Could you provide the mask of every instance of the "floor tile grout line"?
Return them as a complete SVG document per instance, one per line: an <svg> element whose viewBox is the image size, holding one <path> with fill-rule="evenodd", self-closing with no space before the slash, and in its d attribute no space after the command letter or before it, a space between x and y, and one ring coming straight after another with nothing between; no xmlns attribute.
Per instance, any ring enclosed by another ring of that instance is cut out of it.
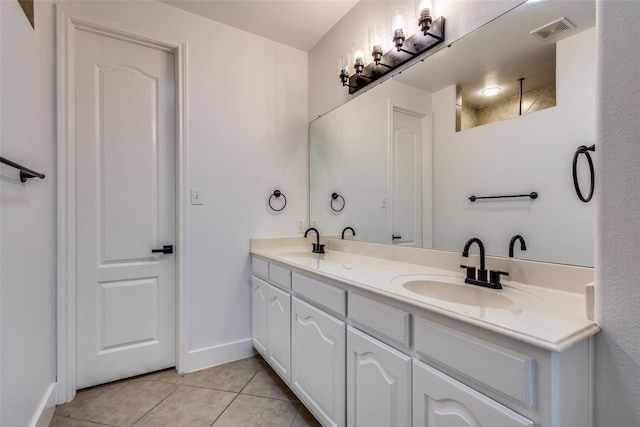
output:
<svg viewBox="0 0 640 427"><path fill-rule="evenodd" d="M156 404L140 417L133 422L130 426L134 426L137 423L159 405L167 399L177 391L180 387L179 385L174 384L172 384L177 386L175 390L174 390L158 402Z"/></svg>
<svg viewBox="0 0 640 427"><path fill-rule="evenodd" d="M300 401L300 406L299 406L295 416L292 421L290 425L290 427L294 427L293 426L298 418L298 416L299 416L303 406L303 405Z"/></svg>
<svg viewBox="0 0 640 427"><path fill-rule="evenodd" d="M238 397L245 388L262 369L262 367L260 367L252 376L242 388L236 395L234 398L224 409L214 420L211 424L210 427L214 427L213 426L218 420L226 411Z"/></svg>
<svg viewBox="0 0 640 427"><path fill-rule="evenodd" d="M271 396L266 396L257 394L247 393L238 393L247 396L258 397L270 399L275 400L284 401L294 403L300 403L302 402L298 399L292 400L287 398L283 398Z"/></svg>
<svg viewBox="0 0 640 427"><path fill-rule="evenodd" d="M210 427L214 427L213 426L218 420L226 411L230 406L237 398L240 394L241 393L236 393L236 394L234 397L225 407L220 413L213 421L210 425Z"/></svg>
<svg viewBox="0 0 640 427"><path fill-rule="evenodd" d="M112 424L108 424L91 420L89 419L82 418L69 416L65 416L57 415L57 416L65 418L67 418L75 420L87 422L98 425L102 426L113 427L117 427L116 425Z"/></svg>

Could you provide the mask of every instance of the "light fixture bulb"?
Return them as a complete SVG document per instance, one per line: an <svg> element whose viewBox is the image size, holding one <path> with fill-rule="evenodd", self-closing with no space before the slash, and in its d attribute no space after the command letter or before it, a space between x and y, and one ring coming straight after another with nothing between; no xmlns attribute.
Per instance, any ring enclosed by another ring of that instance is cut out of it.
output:
<svg viewBox="0 0 640 427"><path fill-rule="evenodd" d="M491 87L483 90L480 92L485 96L493 96L500 92L502 88L498 87Z"/></svg>
<svg viewBox="0 0 640 427"><path fill-rule="evenodd" d="M428 13L430 16L431 12L432 5L431 1L427 0L422 0L419 4L418 10L421 16L424 13Z"/></svg>
<svg viewBox="0 0 640 427"><path fill-rule="evenodd" d="M418 21L417 23L424 35L426 35L433 21L432 10L432 4L430 0L422 0L419 4L417 10Z"/></svg>
<svg viewBox="0 0 640 427"><path fill-rule="evenodd" d="M391 20L390 24L391 28L391 36L395 46L399 52L405 40L407 32L406 22L407 11L406 7L401 6L394 9L391 14Z"/></svg>
<svg viewBox="0 0 640 427"><path fill-rule="evenodd" d="M369 50L374 62L377 66L380 62L384 52L383 39L384 39L383 32L383 25L374 25L369 28Z"/></svg>

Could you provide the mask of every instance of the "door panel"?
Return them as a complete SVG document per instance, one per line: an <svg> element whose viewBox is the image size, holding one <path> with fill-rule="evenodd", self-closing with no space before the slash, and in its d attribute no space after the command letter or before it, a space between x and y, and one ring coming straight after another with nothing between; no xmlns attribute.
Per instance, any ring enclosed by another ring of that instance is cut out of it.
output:
<svg viewBox="0 0 640 427"><path fill-rule="evenodd" d="M101 193L100 204L102 223L100 228L104 262L109 262L136 259L148 259L150 249L158 240L158 200L159 164L156 133L158 116L158 80L134 68L121 66L107 67L98 66L98 95L96 116L101 156L98 188ZM123 92L127 94L126 101L122 98Z"/></svg>
<svg viewBox="0 0 640 427"><path fill-rule="evenodd" d="M475 427L490 426L513 427L533 427L534 423L506 407L435 369L421 362L413 360L413 426L438 427Z"/></svg>
<svg viewBox="0 0 640 427"><path fill-rule="evenodd" d="M359 331L349 326L347 330L347 425L351 427L392 426L406 426L411 424L411 358Z"/></svg>
<svg viewBox="0 0 640 427"><path fill-rule="evenodd" d="M175 197L174 56L170 52L77 29L75 36L76 141L77 325L77 387L81 388L169 367L175 366L175 260L173 255L152 254L150 250L175 242Z"/></svg>

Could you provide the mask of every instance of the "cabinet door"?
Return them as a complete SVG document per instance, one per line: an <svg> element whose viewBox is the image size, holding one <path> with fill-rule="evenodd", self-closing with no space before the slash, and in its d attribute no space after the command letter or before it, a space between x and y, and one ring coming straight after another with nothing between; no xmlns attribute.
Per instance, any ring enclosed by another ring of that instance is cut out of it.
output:
<svg viewBox="0 0 640 427"><path fill-rule="evenodd" d="M291 336L290 332L291 324L291 306L289 294L271 285L268 285L268 361L275 371L288 383L290 382L290 367L291 349L290 340Z"/></svg>
<svg viewBox="0 0 640 427"><path fill-rule="evenodd" d="M268 322L268 284L262 280L252 275L252 340L254 348L264 356L265 358L269 356L267 354L268 332L267 328Z"/></svg>
<svg viewBox="0 0 640 427"><path fill-rule="evenodd" d="M495 426L506 427L533 427L534 423L500 404L433 368L414 359L413 364L413 426L445 427L478 427L482 426L491 427Z"/></svg>
<svg viewBox="0 0 640 427"><path fill-rule="evenodd" d="M347 327L347 425L363 427L384 426L409 426L411 422L411 358L359 331L351 327Z"/></svg>
<svg viewBox="0 0 640 427"><path fill-rule="evenodd" d="M293 388L308 408L324 426L345 426L345 323L327 314L320 310L293 297L292 302L292 370L291 383Z"/></svg>

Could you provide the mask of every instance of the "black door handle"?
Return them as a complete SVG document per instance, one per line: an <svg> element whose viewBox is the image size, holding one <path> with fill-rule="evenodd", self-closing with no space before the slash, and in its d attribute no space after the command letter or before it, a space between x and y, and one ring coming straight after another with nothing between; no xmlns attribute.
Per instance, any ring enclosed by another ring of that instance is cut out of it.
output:
<svg viewBox="0 0 640 427"><path fill-rule="evenodd" d="M173 245L163 245L163 248L161 249L152 249L152 253L173 254Z"/></svg>
<svg viewBox="0 0 640 427"><path fill-rule="evenodd" d="M402 238L401 236L397 236L393 234L392 235L392 240L400 239Z"/></svg>

